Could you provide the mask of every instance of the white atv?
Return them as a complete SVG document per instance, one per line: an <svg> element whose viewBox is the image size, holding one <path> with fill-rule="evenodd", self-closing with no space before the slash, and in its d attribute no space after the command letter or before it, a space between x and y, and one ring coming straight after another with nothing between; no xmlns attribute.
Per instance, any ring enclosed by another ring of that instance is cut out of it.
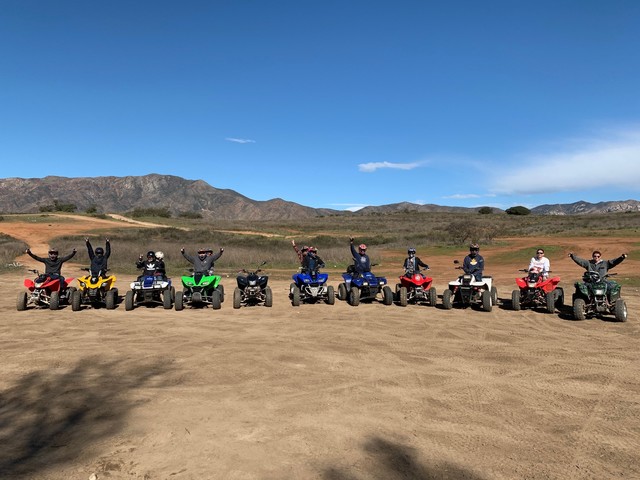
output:
<svg viewBox="0 0 640 480"><path fill-rule="evenodd" d="M492 285L492 277L484 276L480 281L476 280L474 276L469 274L463 274L456 280L449 283L448 289L444 290L442 298L443 307L450 310L456 304L465 307L474 304L480 305L482 309L487 312L491 312L493 305L497 304L498 296L496 287ZM457 266L457 270L463 267ZM458 264L457 260L453 263Z"/></svg>

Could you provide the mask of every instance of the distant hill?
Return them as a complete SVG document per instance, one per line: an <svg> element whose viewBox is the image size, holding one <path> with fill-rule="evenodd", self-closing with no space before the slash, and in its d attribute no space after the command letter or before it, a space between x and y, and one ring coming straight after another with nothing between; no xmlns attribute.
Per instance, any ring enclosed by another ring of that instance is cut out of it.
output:
<svg viewBox="0 0 640 480"><path fill-rule="evenodd" d="M356 211L355 214L363 215L374 213L390 213L406 211L425 212L444 212L467 213L476 213L481 207L473 208L461 207L443 206L432 204L416 204L408 202L402 202L400 203L390 204L379 206L368 206ZM503 211L493 207L493 210L496 214Z"/></svg>
<svg viewBox="0 0 640 480"><path fill-rule="evenodd" d="M175 215L188 212L199 213L205 218L258 220L256 219L289 219L330 214L340 214L344 212L328 209L317 209L304 206L278 198L266 201L255 201L232 190L215 188L201 180L188 180L177 176L151 174L143 176L79 178L49 176L41 179L35 178L24 179L18 178L0 179L0 213L29 213L40 212L40 207L51 205L56 201L61 204L74 204L79 211L85 211L94 205L99 212L120 213L136 209L159 208L167 208Z"/></svg>
<svg viewBox="0 0 640 480"><path fill-rule="evenodd" d="M367 206L355 212L312 208L278 198L265 201L256 201L230 189L218 189L201 180L191 180L169 175L150 174L142 176L73 178L50 176L43 178L12 178L0 179L0 213L36 213L55 202L75 205L80 212L95 206L101 213L122 213L137 209L166 208L175 216L184 213L199 213L204 219L247 220L262 220L293 219L325 215L360 215L401 212L405 211L428 212L477 213L480 208L454 207L431 204L423 205L406 202L376 206ZM593 204L583 201L570 204L542 205L531 209L533 214L548 215L568 215L634 211L640 211L640 202L633 200L604 202ZM505 213L497 208L493 208L493 213Z"/></svg>
<svg viewBox="0 0 640 480"><path fill-rule="evenodd" d="M532 214L549 215L567 215L590 214L615 213L632 211L633 212L640 211L640 202L635 200L628 200L624 201L611 201L595 203L595 204L583 201L567 204L545 204L531 209Z"/></svg>

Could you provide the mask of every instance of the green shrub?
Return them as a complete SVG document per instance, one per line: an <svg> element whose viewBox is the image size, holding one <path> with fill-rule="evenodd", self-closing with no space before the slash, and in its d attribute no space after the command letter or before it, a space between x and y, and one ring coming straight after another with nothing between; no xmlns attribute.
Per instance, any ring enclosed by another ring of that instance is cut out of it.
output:
<svg viewBox="0 0 640 480"><path fill-rule="evenodd" d="M491 214L493 213L493 209L491 207L483 206L485 207L481 207L478 211L479 214L483 214L483 215L487 214Z"/></svg>
<svg viewBox="0 0 640 480"><path fill-rule="evenodd" d="M513 206L515 207L511 207L506 210L506 213L512 215L527 215L531 214L531 210L523 206Z"/></svg>

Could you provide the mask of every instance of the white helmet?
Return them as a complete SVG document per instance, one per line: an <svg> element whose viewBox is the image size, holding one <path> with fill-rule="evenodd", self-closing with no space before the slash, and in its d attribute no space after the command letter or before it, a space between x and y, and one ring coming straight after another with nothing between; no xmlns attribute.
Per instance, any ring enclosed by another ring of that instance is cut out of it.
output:
<svg viewBox="0 0 640 480"><path fill-rule="evenodd" d="M162 260L164 257L164 253L162 251L159 251L155 252L155 255L158 260Z"/></svg>

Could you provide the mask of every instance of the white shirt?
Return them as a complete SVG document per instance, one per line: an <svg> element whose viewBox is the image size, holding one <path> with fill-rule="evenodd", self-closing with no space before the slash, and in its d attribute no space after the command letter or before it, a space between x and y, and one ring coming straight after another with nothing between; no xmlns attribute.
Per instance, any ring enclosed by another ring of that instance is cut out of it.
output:
<svg viewBox="0 0 640 480"><path fill-rule="evenodd" d="M550 261L544 256L540 258L532 257L529 265L528 270L533 270L540 271L546 278L550 270Z"/></svg>

